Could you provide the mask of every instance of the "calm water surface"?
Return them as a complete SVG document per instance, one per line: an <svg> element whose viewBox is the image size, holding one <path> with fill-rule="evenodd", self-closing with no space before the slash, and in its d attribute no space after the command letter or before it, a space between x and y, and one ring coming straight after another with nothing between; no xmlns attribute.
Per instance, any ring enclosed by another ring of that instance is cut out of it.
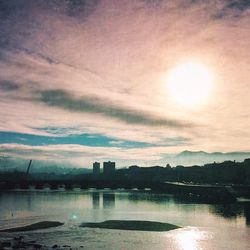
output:
<svg viewBox="0 0 250 250"><path fill-rule="evenodd" d="M50 191L44 192L20 191L0 193L0 229L24 225L43 220L56 220L65 222L64 226L57 228L36 231L22 234L31 239L35 239L39 242L50 245L57 244L68 244L74 247L84 246L84 249L184 249L192 250L201 249L237 249L250 249L250 203L239 203L228 205L189 204L184 201L177 200L170 196L161 194L154 194L149 192L129 191L110 191L108 190L100 191L90 190L92 191L54 192ZM111 219L132 220L146 220L164 222L175 224L183 227L183 228L167 232L148 232L99 229L78 228L79 224L83 222L98 222ZM13 237L13 234L2 233L0 237L4 238Z"/></svg>

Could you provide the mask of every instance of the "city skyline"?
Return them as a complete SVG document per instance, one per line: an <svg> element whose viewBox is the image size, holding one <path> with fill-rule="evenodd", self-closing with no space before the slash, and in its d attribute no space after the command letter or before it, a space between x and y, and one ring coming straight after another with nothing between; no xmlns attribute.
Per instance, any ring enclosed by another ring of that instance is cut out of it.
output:
<svg viewBox="0 0 250 250"><path fill-rule="evenodd" d="M13 0L0 2L0 155L33 160L53 162L85 167L90 166L94 160L99 162L111 160L116 162L118 166L167 164L170 157L186 150L213 152L250 152L249 139L250 112L248 108L250 92L249 85L250 78L249 67L250 62L249 39L250 3L244 0L192 1L188 0L166 1L85 1ZM179 77L183 75L187 84L183 87L183 79Z"/></svg>

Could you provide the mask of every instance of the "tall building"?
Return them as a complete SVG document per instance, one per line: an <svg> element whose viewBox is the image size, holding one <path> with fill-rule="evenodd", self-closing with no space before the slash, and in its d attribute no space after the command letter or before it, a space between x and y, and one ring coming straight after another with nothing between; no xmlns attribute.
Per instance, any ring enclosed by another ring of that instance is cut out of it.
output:
<svg viewBox="0 0 250 250"><path fill-rule="evenodd" d="M115 173L115 162L107 161L109 162L103 162L103 171L104 175L111 175Z"/></svg>
<svg viewBox="0 0 250 250"><path fill-rule="evenodd" d="M100 173L100 163L98 162L94 162L93 165L93 174L95 175L99 175Z"/></svg>
<svg viewBox="0 0 250 250"><path fill-rule="evenodd" d="M249 159L245 159L244 161L245 169L246 182L250 184L250 157Z"/></svg>

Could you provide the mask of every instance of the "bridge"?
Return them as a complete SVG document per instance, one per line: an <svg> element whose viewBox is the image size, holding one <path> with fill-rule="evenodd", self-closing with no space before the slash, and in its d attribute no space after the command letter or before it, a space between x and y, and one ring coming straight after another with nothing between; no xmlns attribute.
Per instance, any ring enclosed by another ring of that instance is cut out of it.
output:
<svg viewBox="0 0 250 250"><path fill-rule="evenodd" d="M108 188L113 190L120 189L127 189L150 190L154 192L158 192L163 193L172 194L176 197L187 199L191 201L196 201L206 203L218 203L235 202L236 200L237 192L230 186L202 185L191 185L178 183L166 182L135 181L121 180L31 180L26 180L0 182L0 190L7 190L22 189L26 190L30 189L41 190L45 189L56 190L72 190L76 188L83 190L90 189L88 188L103 189Z"/></svg>

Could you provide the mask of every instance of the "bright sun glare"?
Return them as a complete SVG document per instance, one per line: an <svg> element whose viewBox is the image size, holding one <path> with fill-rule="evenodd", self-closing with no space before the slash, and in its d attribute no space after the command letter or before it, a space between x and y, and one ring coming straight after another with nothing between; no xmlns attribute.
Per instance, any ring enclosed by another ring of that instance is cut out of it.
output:
<svg viewBox="0 0 250 250"><path fill-rule="evenodd" d="M208 99L208 98L211 93L213 80L211 74L207 68L201 64L188 62L190 63L185 63L180 65L176 67L170 71L167 77L167 81L168 87L172 100L181 105L190 107L194 107L201 104L205 103Z"/></svg>

